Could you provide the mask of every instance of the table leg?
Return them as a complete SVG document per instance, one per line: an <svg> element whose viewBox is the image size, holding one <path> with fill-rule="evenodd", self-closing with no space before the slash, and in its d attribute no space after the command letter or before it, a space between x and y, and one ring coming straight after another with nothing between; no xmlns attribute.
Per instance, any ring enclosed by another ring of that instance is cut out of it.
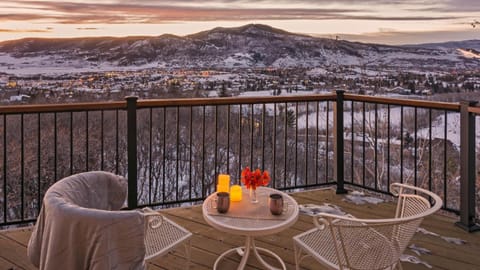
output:
<svg viewBox="0 0 480 270"><path fill-rule="evenodd" d="M237 270L241 270L245 268L248 258L250 254L250 250L252 250L255 256L262 265L268 269L273 270L280 270L280 268L276 268L269 264L263 259L259 253L259 251L266 253L278 260L282 267L281 269L286 270L286 266L282 259L276 254L271 251L264 248L256 247L253 236L246 236L245 247L239 247L230 249L226 251L219 256L215 262L213 269L216 270L219 262L222 258L232 253L236 253L242 257L242 258L238 267Z"/></svg>
<svg viewBox="0 0 480 270"><path fill-rule="evenodd" d="M280 270L281 269L272 266L265 261L258 252L258 250L259 250L266 253L270 255L279 261L281 265L283 270L286 270L286 266L283 261L278 255L267 249L263 248L256 247L254 242L252 238L252 249L256 257L260 262L260 263L268 269L276 270Z"/></svg>

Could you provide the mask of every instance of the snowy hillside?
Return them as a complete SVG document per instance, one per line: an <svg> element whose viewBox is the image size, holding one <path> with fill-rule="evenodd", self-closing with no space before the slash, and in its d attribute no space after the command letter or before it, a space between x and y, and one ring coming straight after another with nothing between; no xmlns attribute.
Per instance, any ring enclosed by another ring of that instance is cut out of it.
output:
<svg viewBox="0 0 480 270"><path fill-rule="evenodd" d="M474 42L458 43L449 43L444 46L438 45L394 46L367 44L313 37L291 33L264 25L252 24L234 28L218 28L183 37L166 35L156 37L94 38L50 39L25 39L0 43L0 72L12 74L54 74L70 72L141 69L154 67L169 68L224 68L247 67L321 67L356 66L380 70L409 70L413 68L418 70L465 69L479 68L478 47L473 46Z"/></svg>

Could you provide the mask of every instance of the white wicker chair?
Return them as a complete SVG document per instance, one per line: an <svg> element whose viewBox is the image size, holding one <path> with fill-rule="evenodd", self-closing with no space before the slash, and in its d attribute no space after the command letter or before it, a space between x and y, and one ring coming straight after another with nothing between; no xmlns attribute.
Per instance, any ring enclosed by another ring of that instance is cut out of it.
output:
<svg viewBox="0 0 480 270"><path fill-rule="evenodd" d="M145 269L145 262L159 256L163 255L181 243L185 244L186 250L187 268L190 263L190 244L189 239L192 234L183 228L157 212L150 209L136 210L121 210L127 196L127 184L125 178L110 173L98 171L81 173L64 178L51 186L45 194L41 210L28 244L27 252L30 260L33 264L41 269L89 269L93 270L114 269Z"/></svg>
<svg viewBox="0 0 480 270"><path fill-rule="evenodd" d="M392 192L398 199L395 217L387 219L359 219L352 216L342 216L324 213L319 214L313 218L315 228L293 237L296 269L300 269L300 263L305 258L311 256L324 266L333 269L345 269L368 270L401 268L399 261L401 255L404 251L424 217L434 213L442 207L442 198L427 190L403 184L395 183L390 186ZM417 194L407 194L408 190ZM434 204L429 203L428 196Z"/></svg>
<svg viewBox="0 0 480 270"><path fill-rule="evenodd" d="M190 266L191 254L190 252L191 248L190 238L192 233L159 213L148 208L141 209L148 220L145 224L145 262L149 261L159 256L163 256L174 248L185 241L185 251L187 263L186 268L188 270Z"/></svg>

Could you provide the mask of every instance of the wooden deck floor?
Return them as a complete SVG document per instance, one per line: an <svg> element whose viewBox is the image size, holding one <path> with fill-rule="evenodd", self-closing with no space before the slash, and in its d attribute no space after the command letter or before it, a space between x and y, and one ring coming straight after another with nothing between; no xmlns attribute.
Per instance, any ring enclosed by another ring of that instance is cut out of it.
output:
<svg viewBox="0 0 480 270"><path fill-rule="evenodd" d="M419 256L409 250L405 253L416 256L433 267L431 269L460 269L465 270L472 269L480 269L480 233L466 233L454 225L456 218L440 213L423 220L421 227L431 232L437 233L441 236L465 240L464 244L454 244L440 237L417 232L412 242L418 247L430 250L432 254L423 254ZM194 234L192 238L192 269L212 269L214 262L219 255L230 248L243 245L244 238L221 233L209 226L203 219L200 205L191 207L172 209L162 211L169 217L184 226ZM394 203L388 203L357 205L342 200L344 195L336 195L331 189L295 193L291 194L300 204L311 203L315 204L332 203L342 208L342 210L358 217L372 218L379 217L390 217L394 210ZM0 269L36 269L29 262L26 256L26 247L31 231L31 227L20 229L0 231ZM284 259L288 269L295 269L294 262L292 237L312 227L312 218L302 214L295 225L279 234L256 238L257 245L271 250ZM159 259L149 264L147 268L151 270L162 269L184 269L185 263L183 249L178 250ZM240 259L235 254L219 264L219 269L235 269ZM310 259L305 259L302 264L303 269L324 269ZM425 265L402 262L403 269L429 269ZM248 263L246 269L261 269L256 259L251 258ZM275 261L271 261L275 266Z"/></svg>

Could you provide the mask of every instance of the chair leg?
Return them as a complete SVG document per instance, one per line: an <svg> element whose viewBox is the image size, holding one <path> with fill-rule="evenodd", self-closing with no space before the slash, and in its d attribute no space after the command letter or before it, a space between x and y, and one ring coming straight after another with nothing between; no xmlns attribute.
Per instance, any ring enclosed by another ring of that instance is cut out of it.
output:
<svg viewBox="0 0 480 270"><path fill-rule="evenodd" d="M186 268L187 270L190 269L191 259L191 242L189 238L185 244L185 251L187 262Z"/></svg>
<svg viewBox="0 0 480 270"><path fill-rule="evenodd" d="M296 270L300 270L300 259L302 251L301 248L297 247L296 243L294 243L294 250L295 264L295 268Z"/></svg>

